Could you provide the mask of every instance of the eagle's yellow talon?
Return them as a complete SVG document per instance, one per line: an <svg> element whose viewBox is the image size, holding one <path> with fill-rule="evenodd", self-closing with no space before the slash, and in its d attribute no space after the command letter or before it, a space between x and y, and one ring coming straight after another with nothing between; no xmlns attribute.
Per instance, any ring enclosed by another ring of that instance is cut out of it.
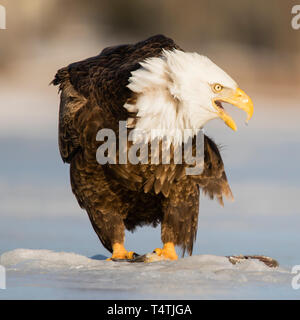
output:
<svg viewBox="0 0 300 320"><path fill-rule="evenodd" d="M166 260L177 260L178 258L177 254L176 253L174 244L171 242L167 242L169 243L165 243L163 248L157 248L152 252L157 254L157 256L162 257Z"/></svg>
<svg viewBox="0 0 300 320"><path fill-rule="evenodd" d="M124 259L133 259L134 257L134 253L133 251L129 251L129 252L125 249L124 245L119 243L115 243L113 246L113 253L111 258L106 259L107 261L111 261L114 259L119 259L117 260Z"/></svg>

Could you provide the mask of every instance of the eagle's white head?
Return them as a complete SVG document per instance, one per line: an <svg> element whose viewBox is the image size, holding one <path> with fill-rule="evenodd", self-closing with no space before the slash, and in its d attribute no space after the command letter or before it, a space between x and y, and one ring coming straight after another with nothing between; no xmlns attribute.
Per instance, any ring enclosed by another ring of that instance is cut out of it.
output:
<svg viewBox="0 0 300 320"><path fill-rule="evenodd" d="M132 103L128 102L124 106L128 111L136 113L136 119L128 119L127 125L136 131L143 132L142 136L145 142L155 138L152 132L162 132L170 142L175 144L180 143L185 139L183 132L188 128L193 136L210 120L220 118L232 129L236 131L236 125L232 118L227 114L222 106L221 102L226 102L236 106L246 111L250 120L253 113L253 104L250 98L243 92L229 75L206 57L198 54L185 52L176 49L171 51L163 50L161 56L144 60L141 64L141 68L133 72L129 80L128 88L136 94L137 99Z"/></svg>

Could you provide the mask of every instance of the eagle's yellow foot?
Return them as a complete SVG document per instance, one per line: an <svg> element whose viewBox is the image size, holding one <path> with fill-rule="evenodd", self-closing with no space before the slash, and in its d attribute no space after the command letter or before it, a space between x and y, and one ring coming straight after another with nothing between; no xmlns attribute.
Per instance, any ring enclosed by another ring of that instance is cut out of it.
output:
<svg viewBox="0 0 300 320"><path fill-rule="evenodd" d="M111 258L106 259L106 260L111 261L114 259L119 260L128 259L132 259L135 257L135 253L133 251L129 251L129 252L125 249L124 245L119 243L115 243L113 246L113 253Z"/></svg>
<svg viewBox="0 0 300 320"><path fill-rule="evenodd" d="M158 260L177 260L178 258L177 254L176 253L174 244L171 242L167 242L169 243L165 243L162 249L161 248L157 248L152 252L155 253L160 259Z"/></svg>

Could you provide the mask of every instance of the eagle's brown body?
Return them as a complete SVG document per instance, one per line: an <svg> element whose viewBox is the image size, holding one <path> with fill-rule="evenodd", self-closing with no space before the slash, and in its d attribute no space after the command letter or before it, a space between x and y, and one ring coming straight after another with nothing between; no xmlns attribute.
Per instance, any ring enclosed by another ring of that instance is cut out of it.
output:
<svg viewBox="0 0 300 320"><path fill-rule="evenodd" d="M81 207L86 209L94 229L105 248L112 252L112 245L117 242L123 243L125 228L132 231L137 226L162 224L162 242L171 242L180 246L191 255L196 234L199 206L200 188L212 198L216 197L222 204L222 196L231 196L222 161L218 148L212 140L205 136L205 164L203 174L196 176L185 175L185 164L179 165L140 165L100 165L96 159L96 152L100 143L96 141L97 132L103 128L109 128L118 133L119 120L126 120L131 116L123 106L128 101L136 99L130 90L126 87L132 71L138 69L145 58L159 56L163 49L180 48L170 39L159 35L133 45L124 45L105 49L97 56L70 65L58 71L53 83L60 86L61 96L59 119L59 145L62 158L65 162L70 163L70 172L72 189Z"/></svg>

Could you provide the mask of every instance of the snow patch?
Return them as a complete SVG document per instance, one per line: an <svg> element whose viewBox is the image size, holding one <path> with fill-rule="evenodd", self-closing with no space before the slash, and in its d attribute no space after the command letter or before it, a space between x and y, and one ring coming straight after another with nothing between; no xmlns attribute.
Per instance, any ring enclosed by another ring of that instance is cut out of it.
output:
<svg viewBox="0 0 300 320"><path fill-rule="evenodd" d="M168 298L203 298L227 295L244 286L281 284L290 286L291 280L291 275L289 271L282 268L270 268L260 261L252 260L246 260L233 266L226 257L210 255L197 255L173 261L163 261L148 263L115 262L103 260L97 260L73 253L61 252L56 252L49 250L16 249L2 254L0 258L0 264L7 268L8 276L17 281L17 286L22 286L22 282L29 282L31 286L61 287L70 289L83 290L87 292L96 290L107 298L107 291L113 296L117 293L124 292L130 297L140 294L147 298L155 297Z"/></svg>

